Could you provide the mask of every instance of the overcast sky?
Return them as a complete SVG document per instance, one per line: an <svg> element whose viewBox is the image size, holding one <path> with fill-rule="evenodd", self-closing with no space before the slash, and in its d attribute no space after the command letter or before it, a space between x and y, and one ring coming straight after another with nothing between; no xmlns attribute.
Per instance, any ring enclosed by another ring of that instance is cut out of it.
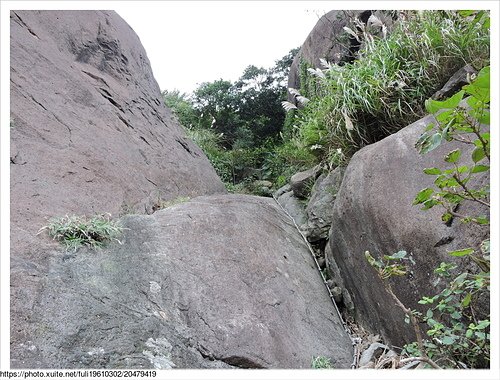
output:
<svg viewBox="0 0 500 380"><path fill-rule="evenodd" d="M136 32L145 48L161 90L170 90L177 89L183 92L192 92L199 83L216 80L221 78L233 81L239 78L245 67L251 64L268 68L294 48L302 44L320 16L335 7L335 2L327 1L320 2L298 1L208 2L158 2L148 3L143 6L125 2L117 3L114 8Z"/></svg>

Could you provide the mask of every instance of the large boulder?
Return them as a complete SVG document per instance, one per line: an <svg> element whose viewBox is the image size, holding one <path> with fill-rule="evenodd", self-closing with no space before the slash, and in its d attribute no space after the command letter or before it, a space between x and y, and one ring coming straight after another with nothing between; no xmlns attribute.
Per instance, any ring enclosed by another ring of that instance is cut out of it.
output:
<svg viewBox="0 0 500 380"><path fill-rule="evenodd" d="M136 34L116 13L104 11L12 11L10 15L11 29L10 51L11 115L10 170L11 174L11 334L14 347L37 333L28 326L33 315L33 307L38 301L39 286L48 274L51 248L36 236L38 230L47 223L47 219L68 214L125 213L130 212L151 213L158 203L181 197L225 193L224 186L201 150L189 140L169 110L165 107L146 54Z"/></svg>
<svg viewBox="0 0 500 380"><path fill-rule="evenodd" d="M136 34L116 13L100 11L11 11L11 156L12 198L14 223L25 218L26 214L39 223L41 216L77 211L90 212L130 210L141 212L151 212L153 204L160 198L167 200L181 196L192 196L224 192L224 187L202 151L186 137L184 132L164 104L145 52Z"/></svg>
<svg viewBox="0 0 500 380"><path fill-rule="evenodd" d="M470 83L472 77L478 73L476 69L470 64L467 64L455 72L445 84L444 84L442 88L432 95L432 99L437 100L442 100L450 97L462 89L462 87Z"/></svg>
<svg viewBox="0 0 500 380"><path fill-rule="evenodd" d="M305 235L310 242L315 242L327 239L332 222L332 209L336 196L341 185L344 172L344 167L337 167L326 175L322 174L316 181L311 192L311 196L306 208L307 219L307 223L304 227Z"/></svg>
<svg viewBox="0 0 500 380"><path fill-rule="evenodd" d="M348 368L352 360L351 341L343 328L304 241L289 218L271 198L238 195L223 195L197 198L159 211L151 215L130 215L121 219L125 228L121 243L96 252L85 248L69 255L53 242L46 274L40 279L42 291L32 306L33 312L26 324L29 332L23 340L15 340L11 345L12 367L110 368L310 368L312 356L327 356L336 368ZM40 235L39 240L50 240L46 235Z"/></svg>
<svg viewBox="0 0 500 380"><path fill-rule="evenodd" d="M330 248L327 252L329 262L335 261L333 268L338 267L334 272L343 277L343 283L352 297L358 321L376 333L380 333L388 341L399 346L414 339L412 327L404 322L404 315L387 292L375 271L367 262L363 252L368 251L377 258L403 250L407 251L415 263L408 264L410 273L406 276L389 280L398 298L409 308L423 310L417 302L422 296L436 295L445 284L433 271L443 261L454 261L447 252L468 247L476 247L489 236L489 226L466 225L457 220L447 223L441 221L442 208L436 207L426 211L412 204L417 193L424 188L433 186L434 177L423 173L424 168L445 167L444 155L458 147L462 150L463 163L469 165L471 149L467 144L445 143L428 154L420 155L415 148L415 143L430 123L436 123L434 116L427 116L379 142L363 148L354 155L348 166L333 208L333 221L330 233ZM463 202L458 213L465 215L486 215L490 210L475 203ZM487 172L477 179L477 184L486 184L490 180ZM466 269L466 260L455 258L460 270ZM481 313L488 314L489 306L486 302Z"/></svg>

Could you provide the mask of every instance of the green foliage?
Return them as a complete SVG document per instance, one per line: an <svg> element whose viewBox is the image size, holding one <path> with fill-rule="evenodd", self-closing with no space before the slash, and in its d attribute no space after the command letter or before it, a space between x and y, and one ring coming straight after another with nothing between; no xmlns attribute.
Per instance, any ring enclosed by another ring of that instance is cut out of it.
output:
<svg viewBox="0 0 500 380"><path fill-rule="evenodd" d="M455 277L451 273L457 268L454 264L442 262L434 272L449 283L440 293L433 296L423 296L417 303L429 306L425 313L407 309L400 303L407 315L406 322L412 321L414 329L420 330L417 321L427 324L426 334L428 338L405 345L403 353L412 356L428 358L445 368L483 368L489 366L490 356L490 347L489 318L477 320L477 315L481 315L481 310L478 310L480 300L485 300L489 296L490 286L489 265L487 270L475 274L464 272ZM367 251L365 256L370 265L376 269L381 279L385 281L393 276L402 276L407 273L407 269L403 262L406 258L406 251L400 251L390 256L384 256L383 260L377 260ZM464 256L472 254L473 250L466 250L450 252L451 256ZM489 241L483 253L489 256ZM385 283L392 296L396 298L389 284ZM418 331L417 336L422 335Z"/></svg>
<svg viewBox="0 0 500 380"><path fill-rule="evenodd" d="M307 85L300 91L306 96L313 96L308 104L298 112L299 116L297 135L305 145L313 148L322 159L328 156L336 164L345 163L359 148L379 140L416 120L424 114L423 104L448 78L451 74L468 62L479 69L489 62L489 29L484 27L489 14L483 11L467 16L455 11L407 11L405 19L398 20L392 32L385 38L373 36L361 25L357 25L362 32L364 44L357 60L342 66L325 63L325 70L309 70L310 75L300 80ZM311 91L311 74L315 76L317 88ZM307 71L305 65L300 74L305 77Z"/></svg>
<svg viewBox="0 0 500 380"><path fill-rule="evenodd" d="M199 115L193 107L190 99L188 95L180 93L178 90L170 91L164 90L162 94L165 104L172 110L178 119L181 125L186 128L191 129L195 127L200 127L199 122L200 124Z"/></svg>
<svg viewBox="0 0 500 380"><path fill-rule="evenodd" d="M320 85L314 76L312 76L308 70L313 69L312 65L305 60L301 59L299 66L299 75L300 91L302 95L308 98L311 98L317 95L320 87Z"/></svg>
<svg viewBox="0 0 500 380"><path fill-rule="evenodd" d="M437 126L432 125L418 140L417 145L421 153L426 153L440 145L444 141L456 141L475 146L470 158L471 165L460 164L464 159L461 149L454 149L444 156L444 161L453 167L443 170L436 168L423 169L425 174L437 176L434 183L438 189L428 188L420 191L413 204L422 204L424 210L439 204L444 207L443 221L448 222L454 217L458 217L464 222L473 222L483 226L489 224L489 215L473 216L460 215L455 211L458 205L465 201L476 202L489 207L489 185L479 188L473 185L472 179L476 174L489 171L490 143L490 134L482 130L489 127L490 101L490 68L486 67L479 72L478 77L452 97L443 101L428 100L425 105L428 112L434 113L437 121ZM427 355L442 358L446 366L460 368L488 367L490 359L490 349L489 318L478 320L476 316L484 314L477 310L479 301L488 299L490 291L490 242L488 238L477 248L467 248L455 250L448 254L453 257L470 258L480 268L478 273L463 272L453 279L443 291L432 297L423 297L418 303L430 306L422 320L428 324L427 334L429 339L424 342ZM452 277L451 272L456 266L442 262L434 272L444 278ZM415 344L406 346L407 353L416 349Z"/></svg>
<svg viewBox="0 0 500 380"><path fill-rule="evenodd" d="M425 314L419 314L421 320L427 324L426 334L429 337L422 342L427 356L439 361L441 366L453 368L483 368L489 366L490 356L490 346L489 319L478 320L476 316L482 311L477 310L479 300L489 296L490 284L490 277L489 272L482 272L475 274L464 272L459 275L449 282L447 287L437 294L431 297L422 297L418 304L429 306ZM435 273L444 278L452 278L450 263L441 263L440 267L436 268ZM411 355L421 355L416 342L405 346L405 352Z"/></svg>
<svg viewBox="0 0 500 380"><path fill-rule="evenodd" d="M316 356L318 357L313 357L311 363L311 368L316 369L330 369L334 368L329 358L322 356Z"/></svg>
<svg viewBox="0 0 500 380"><path fill-rule="evenodd" d="M421 204L425 210L438 205L444 206L445 212L442 217L443 221L448 222L455 216L461 217L455 210L458 204L465 200L475 201L489 207L489 185L478 188L471 188L470 183L477 174L489 171L490 149L490 135L489 131L484 132L485 125L489 125L490 105L490 70L489 66L482 69L475 80L449 99L443 101L427 100L426 109L435 115L437 125L431 124L418 140L416 145L420 152L424 154L436 148L444 141L456 141L475 145L470 157L472 165L459 164L462 158L462 153L461 149L454 149L444 156L444 162L451 164L450 168L443 170L436 168L425 168L423 173L436 176L434 183L436 188L426 188L419 192L414 200L414 204ZM478 224L489 224L489 216L479 215L475 216L462 217L463 222L474 222Z"/></svg>
<svg viewBox="0 0 500 380"><path fill-rule="evenodd" d="M307 169L313 166L317 163L316 159L309 150L299 146L292 140L290 140L274 146L270 146L265 152L265 159L262 166L262 173L263 179L267 179L275 182L275 187L279 188L288 183L292 175L299 171Z"/></svg>
<svg viewBox="0 0 500 380"><path fill-rule="evenodd" d="M435 167L423 169L425 174L436 176L434 188L427 188L420 191L414 201L414 205L421 204L425 210L440 204L445 210L442 217L443 221L448 222L454 217L459 217L465 222L473 222L479 224L489 224L489 217L485 215L471 216L466 217L455 212L457 205L466 200L477 202L489 207L489 185L478 188L469 186L477 174L489 171L490 149L490 135L489 131L484 132L485 126L489 126L490 102L489 90L490 76L490 67L485 67L479 73L476 79L464 87L464 89L445 101L427 100L426 105L428 111L434 113L437 124L431 124L415 144L421 153L424 154L434 149L444 141L456 141L475 146L470 157L471 165L459 164L464 158L460 149L454 149L444 156L444 161L452 166L444 170ZM464 101L464 95L469 97Z"/></svg>
<svg viewBox="0 0 500 380"><path fill-rule="evenodd" d="M300 49L300 47L291 49L285 56L275 62L275 66L270 70L273 77L276 85L285 90L288 83L288 79L291 66L295 57Z"/></svg>
<svg viewBox="0 0 500 380"><path fill-rule="evenodd" d="M55 240L59 241L65 245L67 250L76 250L82 246L87 245L93 248L101 248L105 243L113 240L119 242L118 237L122 234L123 229L118 222L111 220L110 214L104 214L88 218L84 216L67 216L50 220L48 225L41 228L39 233L46 229L49 235Z"/></svg>
<svg viewBox="0 0 500 380"><path fill-rule="evenodd" d="M223 142L223 135L215 132L213 130L201 128L192 128L186 130L187 135L202 149L223 182L230 182L232 177L232 161L227 149L223 147L222 140Z"/></svg>
<svg viewBox="0 0 500 380"><path fill-rule="evenodd" d="M224 137L223 143L225 147L230 148L236 139L235 135L238 128L243 127L238 113L237 113L240 95L231 82L220 79L216 81L202 83L195 91L193 95L193 106L200 118L200 126L206 129L210 129L217 133L221 133Z"/></svg>
<svg viewBox="0 0 500 380"><path fill-rule="evenodd" d="M186 130L187 134L205 153L229 191L248 192L260 192L251 186L254 179L270 180L278 187L285 183L293 173L307 167L316 159L307 150L299 147L288 137L284 138L282 131L285 115L280 102L286 95L285 85L287 81L289 68L297 49L293 49L270 69L261 68L251 65L246 68L238 81L232 83L221 79L213 82L202 83L190 97L177 91L163 91L166 105L170 107Z"/></svg>
<svg viewBox="0 0 500 380"><path fill-rule="evenodd" d="M275 67L268 69L261 68L251 65L246 68L239 80L233 83L221 79L213 82L203 83L195 90L193 98L193 106L198 112L205 128L210 128L224 135L224 146L229 149L252 148L260 146L265 140L276 138L281 130L285 115L281 105L281 99L285 96L284 77L289 70L282 66L291 59L289 54L276 63Z"/></svg>
<svg viewBox="0 0 500 380"><path fill-rule="evenodd" d="M384 255L382 260L375 259L370 253L369 251L365 251L365 257L370 265L377 270L379 277L383 280L387 279L394 276L403 276L407 274L406 266L402 264L403 260L408 260L413 261L411 258L407 257L407 251L400 251L391 255Z"/></svg>

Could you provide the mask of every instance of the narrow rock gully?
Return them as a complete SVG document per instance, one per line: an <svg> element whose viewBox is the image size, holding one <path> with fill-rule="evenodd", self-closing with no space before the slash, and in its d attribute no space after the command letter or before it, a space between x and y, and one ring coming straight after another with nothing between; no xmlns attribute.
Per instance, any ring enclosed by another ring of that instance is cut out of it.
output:
<svg viewBox="0 0 500 380"><path fill-rule="evenodd" d="M355 369L358 368L360 355L360 345L362 341L361 337L355 335L351 330L341 313L338 306L334 296L327 281L313 249L307 238L303 233L293 217L288 212L280 203L277 198L273 194L273 199L280 208L289 218L297 231L302 237L307 246L310 253L315 263L316 268L327 291L332 304L339 318L346 333L349 337L352 343L353 349L353 360L351 364L351 369Z"/></svg>

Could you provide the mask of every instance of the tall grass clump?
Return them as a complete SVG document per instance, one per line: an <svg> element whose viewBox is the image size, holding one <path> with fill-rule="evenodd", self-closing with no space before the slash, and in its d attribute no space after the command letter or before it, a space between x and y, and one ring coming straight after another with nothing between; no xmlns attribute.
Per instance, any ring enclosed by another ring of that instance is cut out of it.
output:
<svg viewBox="0 0 500 380"><path fill-rule="evenodd" d="M328 158L333 165L345 164L352 155L362 147L377 141L413 122L425 114L424 101L443 86L455 71L469 63L478 70L489 64L489 13L485 11L407 11L402 12L391 33L384 38L371 35L365 25L357 21L358 36L363 43L357 60L340 66L323 61L323 69L310 70L319 85L315 96L298 112L297 137L307 146L323 159Z"/></svg>
<svg viewBox="0 0 500 380"><path fill-rule="evenodd" d="M111 220L111 217L108 213L103 215L97 215L91 218L83 216L67 216L51 219L48 224L40 229L39 233L47 229L49 236L65 245L67 250L76 250L81 247L86 245L92 248L100 248L108 242L113 241L121 243L118 239L124 228L116 221Z"/></svg>

